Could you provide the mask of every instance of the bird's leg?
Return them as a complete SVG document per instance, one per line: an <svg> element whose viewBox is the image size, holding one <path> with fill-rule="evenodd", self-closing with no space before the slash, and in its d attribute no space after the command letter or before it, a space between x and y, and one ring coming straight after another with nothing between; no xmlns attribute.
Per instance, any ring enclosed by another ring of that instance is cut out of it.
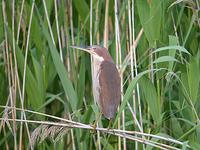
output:
<svg viewBox="0 0 200 150"><path fill-rule="evenodd" d="M96 130L96 126L97 128L99 120L101 117L101 113L98 113L94 123L91 125L93 128L93 132L97 131Z"/></svg>
<svg viewBox="0 0 200 150"><path fill-rule="evenodd" d="M113 133L114 135L115 133L112 127L113 127L113 123L112 125L113 121L112 123L113 120L111 119L110 118L109 123L107 127L107 131L109 131ZM110 136L109 134L108 137Z"/></svg>
<svg viewBox="0 0 200 150"><path fill-rule="evenodd" d="M108 127L108 130L111 129L112 125L112 119L110 119L109 122L107 129Z"/></svg>

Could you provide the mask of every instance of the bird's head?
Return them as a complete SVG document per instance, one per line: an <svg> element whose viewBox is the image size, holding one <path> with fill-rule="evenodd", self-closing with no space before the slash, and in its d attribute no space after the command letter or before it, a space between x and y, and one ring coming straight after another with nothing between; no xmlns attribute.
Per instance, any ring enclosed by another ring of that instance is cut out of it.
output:
<svg viewBox="0 0 200 150"><path fill-rule="evenodd" d="M102 47L97 45L93 45L93 46L84 47L72 46L70 47L77 49L85 51L89 53L96 59L100 61L109 61L113 62L113 61L108 51L105 47Z"/></svg>

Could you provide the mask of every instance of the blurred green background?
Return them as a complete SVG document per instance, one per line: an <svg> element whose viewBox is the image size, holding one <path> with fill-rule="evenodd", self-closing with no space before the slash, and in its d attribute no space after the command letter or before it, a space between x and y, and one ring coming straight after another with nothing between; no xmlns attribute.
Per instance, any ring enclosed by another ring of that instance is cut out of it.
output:
<svg viewBox="0 0 200 150"><path fill-rule="evenodd" d="M164 140L149 136L144 137L149 141L168 145L175 149L199 149L200 145L200 44L200 0L195 0L92 0L0 0L0 106L1 121L0 132L0 149L28 149L30 142L30 136L33 143L34 132L37 136L35 140L34 149L139 149L160 149L156 146L144 145L136 140L130 140L117 136L111 136L102 132L95 133L81 129L58 128L56 132L53 125L40 125L33 122L21 123L12 119L58 122L58 120L42 115L30 113L23 114L23 109L31 110L87 124L93 124L99 109L94 103L92 92L91 61L89 54L70 48L71 45L83 46L96 45L107 47L119 70L121 76L122 96L122 101L115 119L113 120L114 128L147 133L163 137ZM99 121L99 126L107 129L108 121L103 116ZM179 144L171 142L166 139L172 139L182 142ZM9 105L12 109L4 108ZM12 107L23 108L17 110ZM167 148L160 144L163 149ZM36 133L36 129L41 129Z"/></svg>

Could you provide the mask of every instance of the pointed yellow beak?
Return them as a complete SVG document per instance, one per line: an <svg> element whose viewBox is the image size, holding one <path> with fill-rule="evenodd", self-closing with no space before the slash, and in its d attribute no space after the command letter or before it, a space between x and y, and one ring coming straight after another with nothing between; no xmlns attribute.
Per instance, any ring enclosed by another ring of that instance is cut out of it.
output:
<svg viewBox="0 0 200 150"><path fill-rule="evenodd" d="M72 48L84 51L90 53L92 55L96 55L96 54L91 47L87 47L73 46L69 46Z"/></svg>

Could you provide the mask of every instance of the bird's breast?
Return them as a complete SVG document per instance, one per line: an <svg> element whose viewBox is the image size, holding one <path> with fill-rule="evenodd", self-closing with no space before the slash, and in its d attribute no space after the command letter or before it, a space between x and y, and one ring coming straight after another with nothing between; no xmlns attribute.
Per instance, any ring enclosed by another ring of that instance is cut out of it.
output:
<svg viewBox="0 0 200 150"><path fill-rule="evenodd" d="M95 102L98 104L99 107L99 103L100 89L99 78L100 70L100 66L101 62L99 60L95 59L93 59L92 71L92 75L93 89L93 94Z"/></svg>

